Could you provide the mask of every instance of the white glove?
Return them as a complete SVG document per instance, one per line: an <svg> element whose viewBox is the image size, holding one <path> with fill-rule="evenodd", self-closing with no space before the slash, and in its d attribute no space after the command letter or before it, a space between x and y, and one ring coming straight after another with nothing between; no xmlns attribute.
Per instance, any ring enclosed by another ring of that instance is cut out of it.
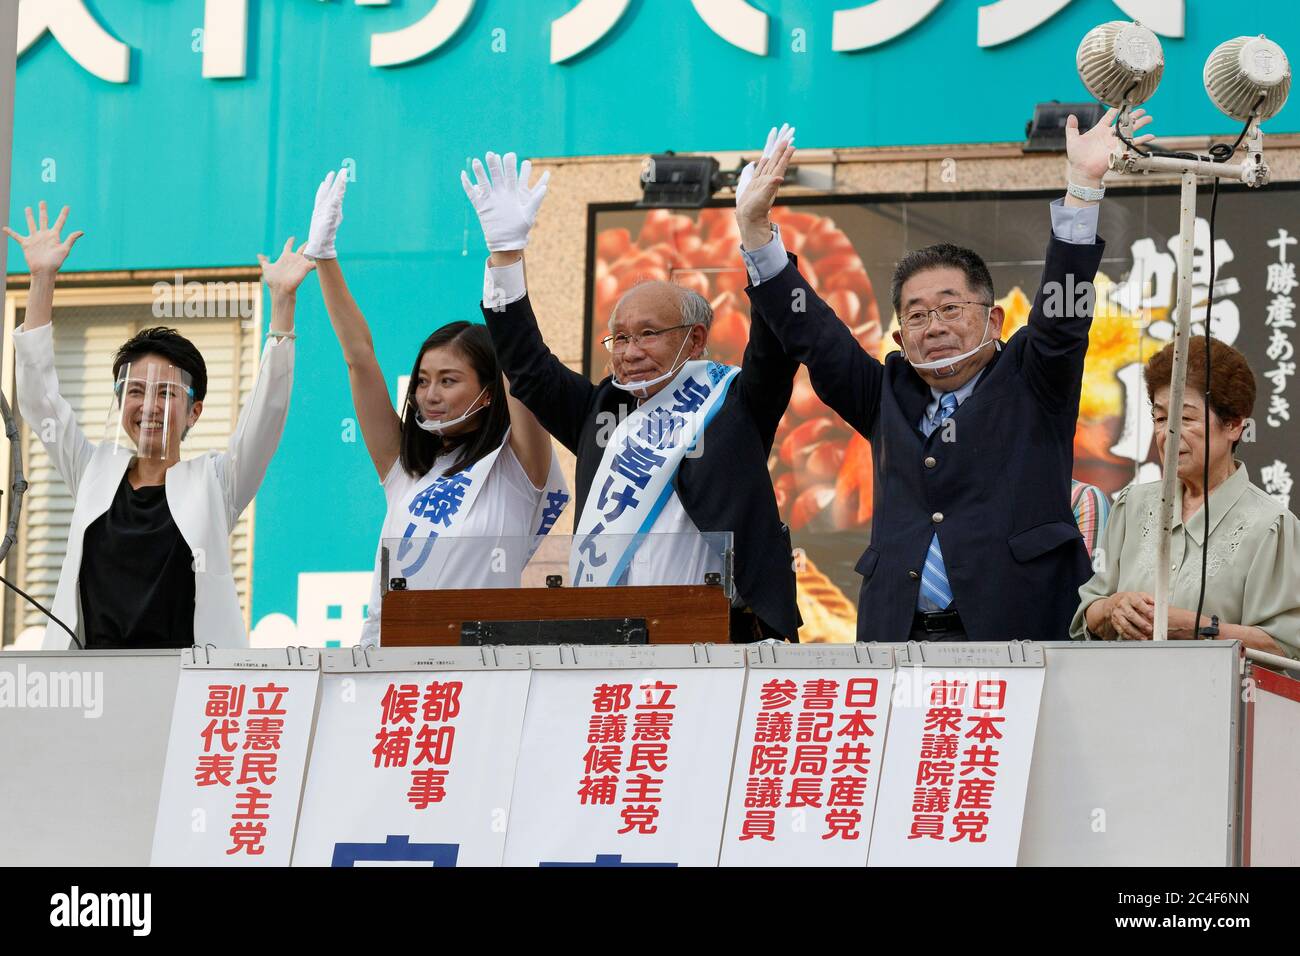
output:
<svg viewBox="0 0 1300 956"><path fill-rule="evenodd" d="M535 222L540 205L546 193L550 172L543 173L536 186L530 187L531 162L526 160L516 172L516 155L508 152L503 158L489 151L486 155L488 173L476 158L471 164L477 181L472 184L467 173L461 172L462 185L478 216L489 251L519 251L526 247L530 230Z"/></svg>
<svg viewBox="0 0 1300 956"><path fill-rule="evenodd" d="M762 159L768 159L785 149L787 145L793 141L796 129L784 123L779 130L774 126L769 133L762 155ZM735 190L736 202L739 207L744 192L754 177L756 169L756 162L751 162L745 166L740 175Z"/></svg>
<svg viewBox="0 0 1300 956"><path fill-rule="evenodd" d="M334 243L337 231L343 217L342 204L348 178L346 166L337 173L331 171L318 188L309 230L308 239L302 254L312 259L333 259L337 257Z"/></svg>

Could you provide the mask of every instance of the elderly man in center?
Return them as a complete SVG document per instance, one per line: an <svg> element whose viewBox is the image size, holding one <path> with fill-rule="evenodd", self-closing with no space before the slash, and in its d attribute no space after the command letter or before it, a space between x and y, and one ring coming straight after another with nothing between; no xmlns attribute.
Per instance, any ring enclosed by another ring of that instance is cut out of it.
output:
<svg viewBox="0 0 1300 956"><path fill-rule="evenodd" d="M644 282L627 291L615 306L604 342L610 353L612 373L597 384L566 366L545 345L526 289L523 253L546 187L546 176L530 186L530 163L516 169L516 156L488 153L486 171L476 159L474 183L463 173L462 184L478 215L491 254L485 270L483 313L512 392L576 458L576 528L570 567L574 586L632 584L700 584L716 555L702 534L727 531L734 535L734 586L730 628L732 641L796 640L799 624L789 530L781 521L766 464L776 430L790 397L797 367L761 322L755 322L739 369L704 359L712 315L710 304L696 293L669 282ZM751 180L749 189L776 189L771 178Z"/></svg>

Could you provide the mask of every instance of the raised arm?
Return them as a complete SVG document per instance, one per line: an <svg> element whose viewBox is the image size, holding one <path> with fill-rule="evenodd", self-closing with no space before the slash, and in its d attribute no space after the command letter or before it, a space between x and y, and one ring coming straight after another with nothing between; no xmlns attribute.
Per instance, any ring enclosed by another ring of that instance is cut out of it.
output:
<svg viewBox="0 0 1300 956"><path fill-rule="evenodd" d="M759 427L765 447L769 452L778 426L792 395L794 379L800 363L788 355L766 321L758 310L751 310L750 333L742 361L742 370L737 383Z"/></svg>
<svg viewBox="0 0 1300 956"><path fill-rule="evenodd" d="M510 442L512 450L535 488L544 488L549 475L553 451L551 437L531 411L511 392L507 381L507 400L511 425Z"/></svg>
<svg viewBox="0 0 1300 956"><path fill-rule="evenodd" d="M752 309L749 339L742 360L742 369L736 384L755 418L768 451L790 398L799 362L788 355L758 309ZM738 224L742 219L742 202L749 208L770 208L794 150L793 142L794 130L784 126L781 131L773 130L760 160L749 164L743 171L736 190ZM745 218L745 227L750 229L752 241L759 241L761 226L751 227L750 219L757 219L752 210Z"/></svg>
<svg viewBox="0 0 1300 956"><path fill-rule="evenodd" d="M258 255L263 281L270 293L272 304L272 319L268 330L270 335L277 339L293 338L297 291L304 278L317 267L315 262L304 255L307 246L306 242L295 251L293 247L296 238L290 236L286 242L278 259L273 262L263 254Z"/></svg>
<svg viewBox="0 0 1300 956"><path fill-rule="evenodd" d="M1066 131L1067 159L1067 190L1063 199L1051 205L1053 237L1047 249L1043 273L1028 321L1024 368L1026 379L1043 405L1055 411L1068 409L1078 398L1095 301L1093 282L1105 246L1097 237L1098 208L1111 155L1120 142L1113 125L1119 111L1112 109L1091 130L1081 134L1076 116L1068 117ZM1132 112L1134 130L1145 127L1154 120L1141 109ZM1134 141L1140 146L1155 137L1145 133Z"/></svg>
<svg viewBox="0 0 1300 956"><path fill-rule="evenodd" d="M795 257L786 254L777 228L770 223L770 213L794 150L792 129L771 132L762 158L745 171L737 188L737 220L751 285L745 290L751 301L751 344L755 333L765 323L790 359L807 365L815 393L859 433L868 434L876 419L884 366L861 348L849 329L799 274Z"/></svg>
<svg viewBox="0 0 1300 956"><path fill-rule="evenodd" d="M5 225L4 232L18 243L24 255L30 276L30 289L22 327L14 332L17 398L20 414L42 441L56 468L74 496L93 452L93 446L81 429L68 402L61 395L56 372L51 321L56 276L82 232L78 230L62 240L60 234L70 211L65 205L51 228L45 202L39 202L39 227L30 208L25 209L29 235L23 237Z"/></svg>
<svg viewBox="0 0 1300 956"><path fill-rule="evenodd" d="M23 237L6 225L3 229L4 233L17 242L21 248L30 274L30 286L23 326L25 331L33 331L51 322L56 276L76 242L85 234L80 230L73 232L65 239L59 239L69 213L69 207L64 205L52 228L49 223L46 203L42 200L39 205L39 227L29 206L25 210L29 234Z"/></svg>
<svg viewBox="0 0 1300 956"><path fill-rule="evenodd" d="M259 370L250 395L241 411L226 453L218 458L217 469L227 493L228 517L232 523L254 498L276 451L286 423L292 386L295 350L293 336L297 289L303 280L316 266L302 254L305 245L294 251L294 237L289 237L277 261L272 262L264 255L258 254L263 280L272 301L272 319Z"/></svg>
<svg viewBox="0 0 1300 956"><path fill-rule="evenodd" d="M524 264L518 253L494 252L489 260L482 311L503 371L510 384L511 396L533 414L542 427L576 455L582 426L591 412L596 389L588 378L569 368L553 354L544 342L524 284Z"/></svg>
<svg viewBox="0 0 1300 956"><path fill-rule="evenodd" d="M847 326L807 283L798 270L796 257L789 255L787 266L773 278L746 289L756 323L764 322L771 328L787 355L808 367L810 380L815 392L824 403L839 414L848 425L866 437L872 431L879 409L885 367L863 349Z"/></svg>
<svg viewBox="0 0 1300 956"><path fill-rule="evenodd" d="M534 414L545 430L576 454L579 435L594 402L595 386L584 376L568 368L545 346L527 295L523 254L550 177L545 172L534 187L529 185L532 164L526 160L516 171L516 156L511 152L502 157L487 153L487 169L476 159L473 163L475 183L462 171L462 185L478 216L491 255L486 266L482 309L500 364L510 384L511 395Z"/></svg>
<svg viewBox="0 0 1300 956"><path fill-rule="evenodd" d="M334 239L343 217L342 206L348 177L345 169L327 176L318 189L306 255L315 260L323 298L329 320L340 345L347 368L351 395L366 448L381 481L388 473L400 454L401 420L391 401L386 380L378 362L370 330L363 314L348 289L337 256Z"/></svg>

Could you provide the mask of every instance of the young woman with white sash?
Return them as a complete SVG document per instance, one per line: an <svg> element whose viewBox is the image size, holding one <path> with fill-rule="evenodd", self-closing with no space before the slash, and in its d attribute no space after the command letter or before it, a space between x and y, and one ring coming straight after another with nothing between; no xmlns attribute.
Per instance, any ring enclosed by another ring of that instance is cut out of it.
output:
<svg viewBox="0 0 1300 956"><path fill-rule="evenodd" d="M406 578L413 589L517 587L535 544L550 528L570 498L549 436L529 410L510 395L485 326L462 321L451 322L427 337L417 353L400 409L394 409L366 320L347 288L334 248L348 173L329 174L318 190L306 255L315 259L327 313L342 348L363 439L388 500L361 644L380 644L382 550L388 549L388 576Z"/></svg>

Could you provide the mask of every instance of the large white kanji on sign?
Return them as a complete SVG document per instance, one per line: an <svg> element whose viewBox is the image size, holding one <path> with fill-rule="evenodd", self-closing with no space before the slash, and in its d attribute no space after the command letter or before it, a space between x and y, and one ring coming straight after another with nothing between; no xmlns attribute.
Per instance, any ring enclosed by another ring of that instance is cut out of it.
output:
<svg viewBox="0 0 1300 956"><path fill-rule="evenodd" d="M878 45L896 37L916 26L941 4L943 0L876 0L871 3L834 12L832 26L832 46L835 51L853 51Z"/></svg>
<svg viewBox="0 0 1300 956"><path fill-rule="evenodd" d="M238 78L246 75L247 28L247 0L205 0L203 44L202 76L206 78Z"/></svg>
<svg viewBox="0 0 1300 956"><path fill-rule="evenodd" d="M111 35L85 6L85 0L20 0L17 51L21 57L47 30L80 66L108 82L123 83L129 80L131 48ZM942 4L943 0L877 0L833 11L832 49L841 53L884 44L914 28ZM433 0L431 10L405 28L375 33L370 38L370 65L388 68L412 62L440 49L462 28L475 8L476 0ZM237 78L246 76L248 0L204 0L202 76L209 78ZM632 0L577 0L576 5L551 22L550 62L570 61L608 35L627 13ZM770 17L746 0L689 0L695 13L714 34L737 48L765 58L769 50ZM995 0L978 8L978 44L982 47L1000 45L1032 31L1067 6L1072 0ZM1181 37L1184 33L1185 0L1113 0L1120 9L1165 36ZM391 0L352 0L356 6L388 6Z"/></svg>
<svg viewBox="0 0 1300 956"><path fill-rule="evenodd" d="M705 24L717 35L732 45L759 56L766 56L768 51L768 16L742 0L691 0L692 5Z"/></svg>
<svg viewBox="0 0 1300 956"><path fill-rule="evenodd" d="M614 27L626 11L631 0L581 0L576 6L551 23L551 63L560 63L573 58L597 42Z"/></svg>
<svg viewBox="0 0 1300 956"><path fill-rule="evenodd" d="M627 10L631 0L580 0L579 4L551 23L551 63L559 63L572 59L596 43L614 28ZM759 56L766 56L768 51L769 16L744 0L691 0L692 6L703 21L714 33L734 46Z"/></svg>
<svg viewBox="0 0 1300 956"><path fill-rule="evenodd" d="M403 29L371 35L370 65L383 67L401 65L425 56L441 47L456 33L469 17L475 5L475 0L436 0L432 9L421 19Z"/></svg>
<svg viewBox="0 0 1300 956"><path fill-rule="evenodd" d="M1030 32L1068 6L1071 0L999 0L981 7L978 12L978 46L985 47L1000 45ZM1131 18L1140 22L1158 34L1171 37L1183 37L1185 25L1185 0L1113 0L1121 11Z"/></svg>
<svg viewBox="0 0 1300 956"><path fill-rule="evenodd" d="M18 13L17 42L17 55L21 56L47 31L82 68L108 82L125 83L129 80L130 47L115 38L99 23L85 6L83 0L21 0Z"/></svg>

